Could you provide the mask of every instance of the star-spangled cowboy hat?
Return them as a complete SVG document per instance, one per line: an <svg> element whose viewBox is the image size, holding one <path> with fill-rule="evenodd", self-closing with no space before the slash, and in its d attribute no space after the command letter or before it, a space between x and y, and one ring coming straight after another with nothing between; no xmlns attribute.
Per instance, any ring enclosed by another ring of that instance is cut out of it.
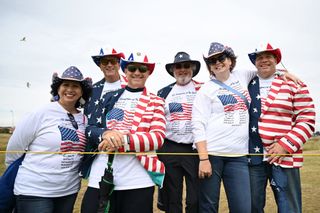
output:
<svg viewBox="0 0 320 213"><path fill-rule="evenodd" d="M92 84L92 82L91 78L84 78L81 72L78 68L74 66L71 66L65 70L61 76L60 78L57 73L54 73L52 79L53 84L56 81L66 80L77 81L81 83L88 84L88 85Z"/></svg>
<svg viewBox="0 0 320 213"><path fill-rule="evenodd" d="M255 51L256 52L249 53L248 55L251 62L255 65L256 58L258 54L265 52L269 52L273 54L276 58L277 64L280 63L281 59L281 52L279 48L274 49L270 44L271 43L266 43L268 44L260 45L259 50L257 47Z"/></svg>
<svg viewBox="0 0 320 213"><path fill-rule="evenodd" d="M234 52L231 47L229 47L217 42L212 42L210 45L209 49L208 54L207 56L203 55L205 62L207 62L207 58L208 59L214 56L225 52L226 53L231 57L236 57L234 53Z"/></svg>
<svg viewBox="0 0 320 213"><path fill-rule="evenodd" d="M100 62L101 58L105 57L106 56L112 56L116 57L120 59L121 58L125 58L125 57L124 53L121 52L117 53L115 49L110 47L106 47L108 48L101 48L99 54L99 55L92 56L93 61L94 61L97 66L100 66Z"/></svg>
<svg viewBox="0 0 320 213"><path fill-rule="evenodd" d="M120 64L121 68L123 71L124 72L127 65L127 64L132 63L138 63L143 64L147 66L149 71L150 71L150 75L153 71L155 66L155 63L151 63L148 61L148 57L144 53L138 52L134 52L130 54L127 60L123 59L120 60Z"/></svg>
<svg viewBox="0 0 320 213"><path fill-rule="evenodd" d="M179 52L175 55L174 60L174 62L173 63L169 63L165 65L165 67L167 71L170 75L174 77L172 67L176 64L186 62L190 62L190 63L195 65L196 67L194 71L193 72L193 76L191 77L195 77L199 72L201 66L200 62L195 60L191 60L190 55L188 53L184 52Z"/></svg>
<svg viewBox="0 0 320 213"><path fill-rule="evenodd" d="M54 73L52 77L51 92L49 93L51 93L53 97L52 101L57 101L58 99L58 89L61 84L64 80L76 81L80 83L81 86L83 91L82 98L86 101L88 100L91 94L92 90L92 79L90 78L84 78L81 72L78 68L74 66L71 66L65 70L62 74L60 78L57 73ZM83 103L78 104L77 102L76 107Z"/></svg>

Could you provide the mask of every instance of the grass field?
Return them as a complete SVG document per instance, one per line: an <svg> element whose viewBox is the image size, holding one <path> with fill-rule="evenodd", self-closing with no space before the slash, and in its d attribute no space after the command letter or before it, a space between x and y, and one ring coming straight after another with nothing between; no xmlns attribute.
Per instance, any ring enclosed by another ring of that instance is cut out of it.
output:
<svg viewBox="0 0 320 213"><path fill-rule="evenodd" d="M304 148L304 166L301 170L302 191L303 201L303 213L315 213L320 211L320 204L319 200L320 188L320 180L319 176L320 166L320 137L310 139L305 145ZM277 212L272 193L271 192L270 187L268 187L267 202L265 210L266 213L270 213ZM82 197L86 187L86 181L82 181L82 186L78 196L74 211L76 213L80 212L79 209ZM221 192L220 209L221 213L228 212L228 209L225 195L223 189ZM5 151L7 142L10 136L9 134L0 134L0 151ZM5 154L0 152L0 175L2 174L5 168L4 163ZM154 213L162 213L156 207L154 204ZM156 200L156 192L155 194L155 202Z"/></svg>

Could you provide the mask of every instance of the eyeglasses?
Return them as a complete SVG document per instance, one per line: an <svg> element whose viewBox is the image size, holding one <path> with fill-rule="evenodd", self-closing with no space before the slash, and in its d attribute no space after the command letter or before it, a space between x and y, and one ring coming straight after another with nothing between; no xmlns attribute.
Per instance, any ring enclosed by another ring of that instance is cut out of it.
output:
<svg viewBox="0 0 320 213"><path fill-rule="evenodd" d="M221 63L225 61L227 57L227 55L225 54L223 54L217 57L213 57L208 59L208 64L216 64L218 60L220 63Z"/></svg>
<svg viewBox="0 0 320 213"><path fill-rule="evenodd" d="M70 113L67 113L68 116L71 122L72 126L76 129L78 129L78 125L76 121L75 120L74 116Z"/></svg>
<svg viewBox="0 0 320 213"><path fill-rule="evenodd" d="M138 68L139 72L144 73L146 73L148 71L148 67L144 65L129 65L128 64L127 69L129 72L135 72Z"/></svg>
<svg viewBox="0 0 320 213"><path fill-rule="evenodd" d="M177 63L179 64L175 64L175 68L178 69L183 69L181 68L188 69L192 66L191 65L190 63Z"/></svg>
<svg viewBox="0 0 320 213"><path fill-rule="evenodd" d="M115 64L119 63L119 59L115 58L102 58L100 61L100 63L104 65L108 65L110 63L113 65L117 65Z"/></svg>

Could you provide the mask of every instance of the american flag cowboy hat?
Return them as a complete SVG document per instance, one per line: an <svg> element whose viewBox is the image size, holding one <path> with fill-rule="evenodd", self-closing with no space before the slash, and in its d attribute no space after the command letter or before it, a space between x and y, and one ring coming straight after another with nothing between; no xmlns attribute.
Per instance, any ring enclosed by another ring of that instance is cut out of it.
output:
<svg viewBox="0 0 320 213"><path fill-rule="evenodd" d="M146 54L139 52L134 52L130 54L127 60L123 59L120 60L120 65L122 70L125 71L126 66L130 63L138 63L143 64L147 66L149 71L151 75L153 71L155 66L155 63L150 63Z"/></svg>
<svg viewBox="0 0 320 213"><path fill-rule="evenodd" d="M282 56L281 57L281 52L279 48L274 49L271 45L272 44L268 43L266 44L260 45L260 47L255 49L255 52L249 53L248 55L251 62L255 65L256 57L259 53L268 52L272 53L276 58L277 64L280 63Z"/></svg>
<svg viewBox="0 0 320 213"><path fill-rule="evenodd" d="M105 57L106 56L112 56L116 57L120 59L121 58L125 58L125 57L124 53L120 52L118 53L114 48L110 47L105 47L107 48L101 48L98 55L91 56L93 60L97 66L100 66L100 62L101 58Z"/></svg>
<svg viewBox="0 0 320 213"><path fill-rule="evenodd" d="M234 53L234 52L231 47L229 47L217 42L212 42L210 45L209 49L208 54L207 56L203 55L203 59L204 59L206 63L208 59L214 56L225 52L231 57L237 58L236 57Z"/></svg>

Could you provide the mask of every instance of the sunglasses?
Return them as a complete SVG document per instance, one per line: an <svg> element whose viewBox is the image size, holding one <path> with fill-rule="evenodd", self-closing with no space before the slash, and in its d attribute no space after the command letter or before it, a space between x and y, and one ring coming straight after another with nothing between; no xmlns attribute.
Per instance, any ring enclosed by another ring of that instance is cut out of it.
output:
<svg viewBox="0 0 320 213"><path fill-rule="evenodd" d="M78 129L78 125L76 121L75 120L74 116L70 113L67 113L68 116L71 122L72 126L76 129Z"/></svg>
<svg viewBox="0 0 320 213"><path fill-rule="evenodd" d="M218 60L220 63L221 63L225 61L227 57L227 55L223 54L217 57L213 57L208 59L208 64L216 64Z"/></svg>
<svg viewBox="0 0 320 213"><path fill-rule="evenodd" d="M138 69L140 73L146 73L148 71L148 67L144 65L129 65L128 64L127 69L129 72L134 72Z"/></svg>
<svg viewBox="0 0 320 213"><path fill-rule="evenodd" d="M110 63L113 65L117 65L115 64L119 63L119 59L115 58L102 58L100 61L100 63L104 65L108 65Z"/></svg>
<svg viewBox="0 0 320 213"><path fill-rule="evenodd" d="M191 65L190 63L177 63L179 64L175 64L175 68L178 69L183 69L181 68L188 69L192 66Z"/></svg>

